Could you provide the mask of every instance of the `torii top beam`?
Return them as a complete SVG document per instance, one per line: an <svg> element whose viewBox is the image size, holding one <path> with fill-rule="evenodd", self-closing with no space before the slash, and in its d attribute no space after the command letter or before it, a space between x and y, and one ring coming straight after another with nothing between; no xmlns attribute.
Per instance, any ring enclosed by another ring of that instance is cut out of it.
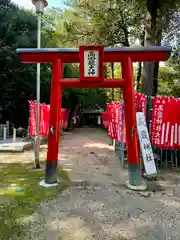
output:
<svg viewBox="0 0 180 240"><path fill-rule="evenodd" d="M142 47L130 48L132 47L116 48L104 48L104 62L121 62L124 58L129 57L131 58L133 62L141 62L160 61L164 61L168 59L172 50L172 48L170 47L166 47L157 46L153 47L150 47L146 48ZM52 60L59 58L64 63L78 63L79 61L79 49L77 48L43 48L39 49L35 48L29 48L25 49L17 49L17 53L20 55L22 62L27 63L50 63L54 61Z"/></svg>

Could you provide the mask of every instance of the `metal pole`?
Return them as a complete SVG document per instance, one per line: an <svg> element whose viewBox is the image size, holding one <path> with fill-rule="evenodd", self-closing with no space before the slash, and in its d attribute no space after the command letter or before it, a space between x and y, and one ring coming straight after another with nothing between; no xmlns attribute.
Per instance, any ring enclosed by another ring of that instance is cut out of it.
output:
<svg viewBox="0 0 180 240"><path fill-rule="evenodd" d="M40 140L39 135L39 129L40 111L40 63L37 63L37 74L36 91L36 102L37 100L36 109L36 129L35 146L35 153L34 151L35 156L35 160L36 168L40 168L39 157ZM38 14L37 17L37 23L38 21L37 30L37 48L41 48L41 14Z"/></svg>

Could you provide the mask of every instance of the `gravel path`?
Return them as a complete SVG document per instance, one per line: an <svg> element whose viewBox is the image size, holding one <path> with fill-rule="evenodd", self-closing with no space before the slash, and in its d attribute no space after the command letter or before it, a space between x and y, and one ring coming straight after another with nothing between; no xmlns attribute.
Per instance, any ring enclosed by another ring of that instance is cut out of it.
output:
<svg viewBox="0 0 180 240"><path fill-rule="evenodd" d="M163 240L170 239L180 239L180 200L179 202L180 193L179 189L180 185L179 175L176 173L162 172L158 181L149 183L150 192L146 194L140 194L126 189L123 184L128 178L127 171L119 166L117 157L113 155L112 148L109 144L110 140L106 137L106 133L96 129L84 129L72 131L74 133L68 133L63 136L59 157L59 164L68 170L70 178L75 184L54 200L41 203L37 213L32 216L32 222L31 229L29 233L30 238L25 239L48 240L103 240L107 239L112 240L128 239L151 240L159 239ZM77 184L80 180L84 184Z"/></svg>

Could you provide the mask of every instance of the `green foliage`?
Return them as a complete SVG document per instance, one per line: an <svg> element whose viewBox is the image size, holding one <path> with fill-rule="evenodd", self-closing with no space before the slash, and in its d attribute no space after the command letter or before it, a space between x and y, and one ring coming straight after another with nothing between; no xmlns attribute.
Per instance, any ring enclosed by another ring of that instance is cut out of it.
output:
<svg viewBox="0 0 180 240"><path fill-rule="evenodd" d="M180 48L176 48L178 49L175 49L175 54L171 56L171 57L166 68L162 68L160 69L159 78L159 94L162 95L178 97L180 97L180 78L179 80L180 74Z"/></svg>
<svg viewBox="0 0 180 240"><path fill-rule="evenodd" d="M159 71L159 89L158 93L159 95L168 96L173 96L174 92L175 83L174 79L174 75L173 72L171 72L169 68L165 67L166 68L160 68ZM178 94L174 95L177 96L177 95Z"/></svg>
<svg viewBox="0 0 180 240"><path fill-rule="evenodd" d="M173 26L172 21L175 12L179 12L180 4L179 0L166 0L168 1L160 0L139 0L134 2L138 3L136 4L136 10L143 7L145 15L143 20L142 23L145 27L145 38L144 45L148 47L154 45L161 45L162 38L172 27ZM157 84L159 66L156 64L145 63L143 67L143 68L142 90L145 94L150 95L156 95L158 83Z"/></svg>
<svg viewBox="0 0 180 240"><path fill-rule="evenodd" d="M52 37L49 42L49 47L75 47L86 42L86 39L83 34L85 34L89 30L88 25L85 19L83 21L79 14L76 14L74 10L65 10L63 13L58 10L53 10L48 13L51 17L51 24L56 30L52 35ZM101 107L105 107L106 98L106 93L104 89L63 89L63 107L69 108L73 111L77 105L81 105L82 107L86 107L93 101L98 103ZM76 65L65 65L64 72L64 78L79 78L79 67ZM87 35L88 39L91 37ZM82 40L79 40L80 36Z"/></svg>
<svg viewBox="0 0 180 240"><path fill-rule="evenodd" d="M133 0L130 4L128 1L120 0L108 0L110 1L102 0L88 0L83 2L80 0L73 0L68 2L71 7L72 15L71 17L74 19L74 24L70 21L71 30L69 33L69 37L71 38L71 32L74 40L75 39L77 40L73 44L79 44L83 42L87 44L95 43L102 44L105 46L112 46L116 45L123 46L130 46L131 37L134 33L138 35L138 31L135 31L135 27L138 27L141 11L134 12L134 5Z"/></svg>
<svg viewBox="0 0 180 240"><path fill-rule="evenodd" d="M0 69L1 73L0 78L0 107L3 117L0 121L3 122L6 120L10 120L17 126L27 126L28 120L28 99L35 99L36 93L36 65L22 64L19 58L16 53L16 48L31 48L36 47L37 26L36 17L29 11L24 10L20 9L9 1L0 1L0 15L3 20L0 27ZM50 77L49 66L45 65L41 65L41 98L42 102L49 102Z"/></svg>
<svg viewBox="0 0 180 240"><path fill-rule="evenodd" d="M15 111L16 109L18 114L25 106L25 98L29 97L31 89L33 88L33 83L32 78L33 68L32 66L28 67L26 65L22 66L14 51L18 47L33 47L34 41L35 39L34 34L36 27L36 23L35 18L31 16L29 12L21 11L14 5L9 2L11 1L1 1L0 6L0 15L3 20L0 27L0 69L1 73L0 78L0 106L4 116L12 120L13 116L15 119ZM27 89L27 79L31 79L31 81Z"/></svg>

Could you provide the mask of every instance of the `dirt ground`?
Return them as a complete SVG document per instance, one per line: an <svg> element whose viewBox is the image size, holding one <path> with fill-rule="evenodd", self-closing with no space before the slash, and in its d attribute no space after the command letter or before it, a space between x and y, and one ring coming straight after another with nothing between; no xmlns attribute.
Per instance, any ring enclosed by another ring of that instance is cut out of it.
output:
<svg viewBox="0 0 180 240"><path fill-rule="evenodd" d="M66 168L73 183L71 187L65 191L54 200L41 202L39 208L35 214L27 220L32 224L25 239L48 240L103 240L107 239L112 240L128 239L151 240L159 239L163 240L170 239L180 239L180 203L179 199L180 195L180 175L174 171L161 172L157 181L149 183L149 192L140 194L129 190L124 187L124 183L128 178L127 170L121 167L118 159L113 153L112 146L110 146L110 140L105 132L101 130L85 128L75 130L71 133L65 133L61 140L59 155L59 165ZM32 161L32 152L22 154L18 161ZM42 146L41 157L46 157L46 146ZM0 162L3 158L0 154Z"/></svg>

